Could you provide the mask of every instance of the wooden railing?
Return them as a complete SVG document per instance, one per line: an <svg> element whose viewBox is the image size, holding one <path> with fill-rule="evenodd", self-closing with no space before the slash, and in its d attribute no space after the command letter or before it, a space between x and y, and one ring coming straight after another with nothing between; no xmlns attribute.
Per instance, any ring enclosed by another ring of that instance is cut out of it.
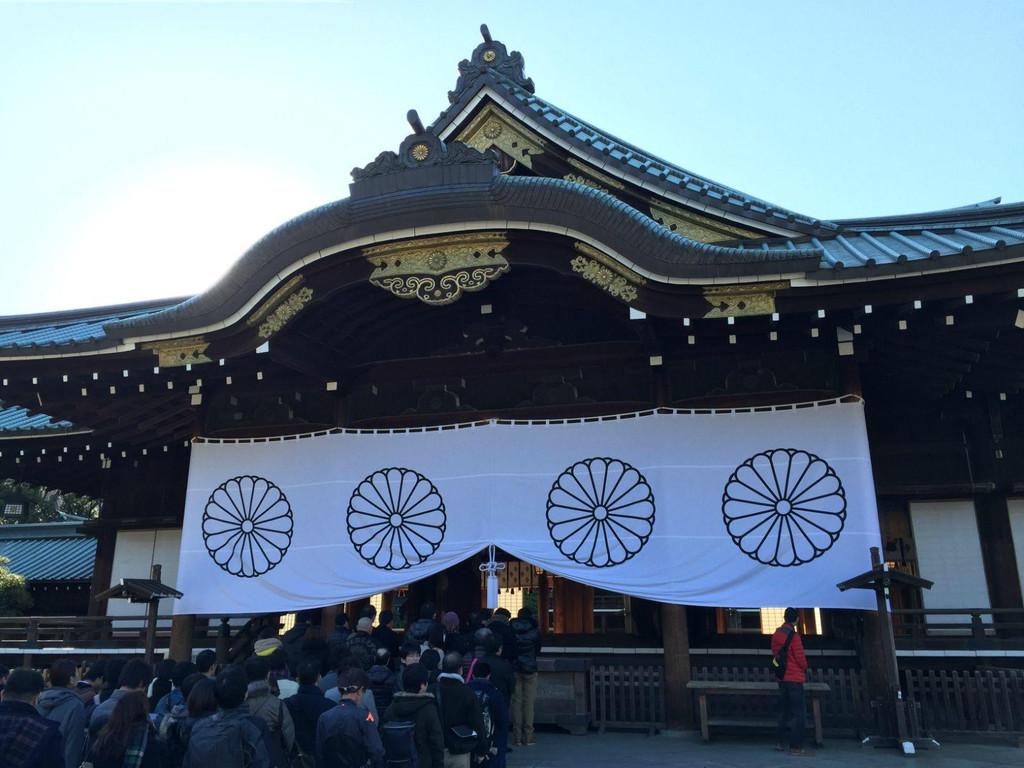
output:
<svg viewBox="0 0 1024 768"><path fill-rule="evenodd" d="M664 682L664 671L662 666L648 665L623 666L595 665L590 667L590 701L592 722L603 733L606 728L638 728L646 730L651 734L665 727Z"/></svg>
<svg viewBox="0 0 1024 768"><path fill-rule="evenodd" d="M969 648L996 648L1009 645L1024 646L1024 609L989 608L933 609L893 609L893 630L897 640L910 641L911 646L924 647L939 645L957 645Z"/></svg>
<svg viewBox="0 0 1024 768"><path fill-rule="evenodd" d="M965 671L942 669L908 669L903 672L906 697L920 704L923 727L927 730L940 733L961 731L982 732L1024 732L1024 670L1012 669Z"/></svg>
<svg viewBox="0 0 1024 768"><path fill-rule="evenodd" d="M64 647L80 649L99 648L141 648L144 641L146 616L101 616L89 617L67 616L30 616L26 617L0 617L0 653L12 648L39 649ZM196 622L193 645L214 647L219 630L218 621ZM160 616L157 631L157 645L166 644L170 635L170 622L173 616Z"/></svg>

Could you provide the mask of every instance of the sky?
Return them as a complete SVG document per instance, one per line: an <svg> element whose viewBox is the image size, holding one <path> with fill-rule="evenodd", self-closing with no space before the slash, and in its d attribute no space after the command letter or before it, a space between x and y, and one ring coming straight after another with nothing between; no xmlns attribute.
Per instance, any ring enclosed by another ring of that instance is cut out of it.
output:
<svg viewBox="0 0 1024 768"><path fill-rule="evenodd" d="M600 128L694 172L787 208L823 219L933 210L1002 196L1004 202L1024 200L1024 1L854 0L807 2L591 0L500 3L362 0L328 3L11 3L0 1L0 316L191 295L209 286L264 233L305 210L347 196L350 170L397 146L409 130L404 113L414 107L428 123L445 107L460 62L480 42L478 24L486 22L495 38L522 52L538 95Z"/></svg>

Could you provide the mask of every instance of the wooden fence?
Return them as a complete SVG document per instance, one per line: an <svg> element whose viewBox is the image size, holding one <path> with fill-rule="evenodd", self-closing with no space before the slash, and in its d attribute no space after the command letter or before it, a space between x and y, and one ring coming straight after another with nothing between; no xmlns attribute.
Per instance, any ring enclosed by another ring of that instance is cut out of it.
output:
<svg viewBox="0 0 1024 768"><path fill-rule="evenodd" d="M822 697L823 721L827 730L832 732L861 733L868 730L873 718L865 677L863 671L854 669L812 668L808 670L808 681L829 684L830 691ZM774 717L777 713L777 702L771 697L715 697L714 706L721 708L720 715L731 718L762 719ZM730 667L708 666L693 667L691 673L694 680L720 681L775 682L776 678L766 664L764 667Z"/></svg>
<svg viewBox="0 0 1024 768"><path fill-rule="evenodd" d="M969 672L941 669L908 669L903 671L906 697L920 704L923 728L932 732L1024 732L1024 670L982 670Z"/></svg>
<svg viewBox="0 0 1024 768"><path fill-rule="evenodd" d="M592 723L603 733L606 728L638 728L646 730L651 734L665 726L664 680L663 667L651 665L612 666L608 665L595 665L590 667L590 700Z"/></svg>

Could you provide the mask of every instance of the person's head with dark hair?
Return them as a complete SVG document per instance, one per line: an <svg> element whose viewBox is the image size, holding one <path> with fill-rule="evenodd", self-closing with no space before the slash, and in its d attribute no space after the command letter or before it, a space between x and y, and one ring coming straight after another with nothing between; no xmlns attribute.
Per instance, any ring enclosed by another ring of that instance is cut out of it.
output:
<svg viewBox="0 0 1024 768"><path fill-rule="evenodd" d="M390 610L384 610L380 612L379 617L378 625L382 627L388 627L394 622L394 613Z"/></svg>
<svg viewBox="0 0 1024 768"><path fill-rule="evenodd" d="M204 675L196 674L187 678L183 693L187 690L186 699L189 716L196 719L216 713L218 707L217 690L217 683ZM194 677L194 683L188 684Z"/></svg>
<svg viewBox="0 0 1024 768"><path fill-rule="evenodd" d="M484 624L488 622L492 618L492 613L491 609L487 608L482 608L479 613L479 618L480 622Z"/></svg>
<svg viewBox="0 0 1024 768"><path fill-rule="evenodd" d="M440 655L438 651L432 648L429 648L420 655L420 663L424 666L431 672L435 672L438 670L440 663Z"/></svg>
<svg viewBox="0 0 1024 768"><path fill-rule="evenodd" d="M99 659L94 661L89 665L88 669L83 678L88 681L95 683L97 680L102 681L107 667L108 660L104 658Z"/></svg>
<svg viewBox="0 0 1024 768"><path fill-rule="evenodd" d="M372 622L376 617L377 613L377 609L372 603L368 603L361 608L359 612L359 618L370 618Z"/></svg>
<svg viewBox="0 0 1024 768"><path fill-rule="evenodd" d="M186 702L193 688L199 681L208 679L205 676L195 671L182 678L180 685L177 685L181 693Z"/></svg>
<svg viewBox="0 0 1024 768"><path fill-rule="evenodd" d="M164 696L170 693L173 687L172 680L173 675L176 664L173 660L165 659L158 662L155 667L154 679L150 688L150 695L148 700L150 709L154 709L160 700Z"/></svg>
<svg viewBox="0 0 1024 768"><path fill-rule="evenodd" d="M335 627L338 629L348 629L349 625L349 618L346 612L338 612L335 617Z"/></svg>
<svg viewBox="0 0 1024 768"><path fill-rule="evenodd" d="M118 679L118 687L127 690L145 690L153 679L153 674L152 667L141 659L136 658L128 661L122 669Z"/></svg>
<svg viewBox="0 0 1024 768"><path fill-rule="evenodd" d="M458 674L462 668L463 658L460 653L452 651L444 655L442 662L442 672L450 674Z"/></svg>
<svg viewBox="0 0 1024 768"><path fill-rule="evenodd" d="M205 649L197 654L195 663L199 672L208 677L213 677L216 673L216 667L217 663L215 650Z"/></svg>
<svg viewBox="0 0 1024 768"><path fill-rule="evenodd" d="M482 661L478 661L473 668L473 675L474 679L480 679L489 680L491 673L491 667L489 663Z"/></svg>
<svg viewBox="0 0 1024 768"><path fill-rule="evenodd" d="M405 667L401 677L401 681L404 691L408 693L416 694L425 692L429 677L429 673L426 667L418 662Z"/></svg>
<svg viewBox="0 0 1024 768"><path fill-rule="evenodd" d="M35 706L39 695L44 690L44 683L42 675L37 671L26 668L17 668L7 673L5 685L0 700L7 701L17 701Z"/></svg>
<svg viewBox="0 0 1024 768"><path fill-rule="evenodd" d="M427 640L428 644L431 649L442 649L444 644L444 628L439 625L434 625L430 627L427 636Z"/></svg>
<svg viewBox="0 0 1024 768"><path fill-rule="evenodd" d="M421 649L420 645L414 642L405 642L400 647L400 655L401 661L404 666L408 666L412 664L419 663L421 655Z"/></svg>
<svg viewBox="0 0 1024 768"><path fill-rule="evenodd" d="M266 657L269 665L270 671L279 677L283 676L287 676L289 672L288 667L287 655L283 648L278 648Z"/></svg>
<svg viewBox="0 0 1024 768"><path fill-rule="evenodd" d="M433 620L436 614L436 606L431 602L426 602L420 607L419 614L420 619Z"/></svg>
<svg viewBox="0 0 1024 768"><path fill-rule="evenodd" d="M308 660L300 663L298 670L298 683L302 686L315 686L319 682L320 676L320 664L316 661Z"/></svg>
<svg viewBox="0 0 1024 768"><path fill-rule="evenodd" d="M531 609L527 606L522 606L524 607L520 608L516 616L521 619L526 619L528 620L533 618Z"/></svg>
<svg viewBox="0 0 1024 768"><path fill-rule="evenodd" d="M493 618L499 620L507 622L511 619L511 612L507 609L503 607L500 607L494 611Z"/></svg>
<svg viewBox="0 0 1024 768"><path fill-rule="evenodd" d="M173 673L171 677L172 682L175 688L181 689L184 680L188 677L198 672L197 665L191 662L176 662Z"/></svg>
<svg viewBox="0 0 1024 768"><path fill-rule="evenodd" d="M158 680L165 680L170 682L172 678L176 664L175 660L167 659L163 659L156 663L154 670L154 678Z"/></svg>
<svg viewBox="0 0 1024 768"><path fill-rule="evenodd" d="M377 651L374 657L374 665L379 666L387 667L390 665L391 657L390 651L386 647L377 648Z"/></svg>
<svg viewBox="0 0 1024 768"><path fill-rule="evenodd" d="M240 667L235 664L224 669L216 676L214 693L218 707L223 710L237 709L244 703L248 688L248 682L246 672Z"/></svg>
<svg viewBox="0 0 1024 768"><path fill-rule="evenodd" d="M108 659L103 687L104 692L103 696L109 696L109 693L118 687L121 673L128 661L126 657L114 656Z"/></svg>
<svg viewBox="0 0 1024 768"><path fill-rule="evenodd" d="M500 642L496 637L494 632L486 627L482 627L475 632L473 638L475 648L487 653L496 653L499 646L500 648Z"/></svg>
<svg viewBox="0 0 1024 768"><path fill-rule="evenodd" d="M270 672L270 667L267 659L256 656L252 656L245 661L243 666L245 675L247 678L248 682L264 681L268 679Z"/></svg>
<svg viewBox="0 0 1024 768"><path fill-rule="evenodd" d="M798 621L799 617L799 611L792 607L787 607L784 612L784 621L790 624L794 624Z"/></svg>
<svg viewBox="0 0 1024 768"><path fill-rule="evenodd" d="M343 671L338 676L338 689L342 699L347 699L353 701L357 704L361 702L364 692L370 685L370 681L365 671L357 667L353 667Z"/></svg>
<svg viewBox="0 0 1024 768"><path fill-rule="evenodd" d="M118 762L124 757L129 745L133 740L135 729L147 727L149 710L146 696L142 690L132 690L118 700L109 718L98 733L93 749L94 754L102 760L113 763ZM131 662L125 667L126 671Z"/></svg>
<svg viewBox="0 0 1024 768"><path fill-rule="evenodd" d="M77 667L74 661L69 659L62 659L53 663L50 668L50 686L53 688L64 688L73 687L77 673Z"/></svg>

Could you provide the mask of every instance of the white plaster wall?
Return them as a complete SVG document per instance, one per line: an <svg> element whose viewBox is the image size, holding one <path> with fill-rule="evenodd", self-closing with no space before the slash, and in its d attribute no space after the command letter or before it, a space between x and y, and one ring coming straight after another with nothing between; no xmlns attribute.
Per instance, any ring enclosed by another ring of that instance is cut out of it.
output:
<svg viewBox="0 0 1024 768"><path fill-rule="evenodd" d="M161 581L170 586L176 586L181 538L181 529L153 529L145 530L118 531L112 568L111 586L118 584L122 578L149 578L152 564L159 563L162 567ZM113 616L140 616L146 614L146 606L123 600L109 600L107 614ZM173 600L163 599L158 610L161 615L173 614Z"/></svg>
<svg viewBox="0 0 1024 768"><path fill-rule="evenodd" d="M911 502L910 509L920 576L935 582L932 589L923 591L924 608L967 608L990 607L990 602L984 568L974 503L970 500ZM934 623L970 622L970 616L932 617Z"/></svg>
<svg viewBox="0 0 1024 768"><path fill-rule="evenodd" d="M1018 577L1023 590L1024 588L1024 499L1009 499L1008 508L1013 541L1016 555Z"/></svg>

